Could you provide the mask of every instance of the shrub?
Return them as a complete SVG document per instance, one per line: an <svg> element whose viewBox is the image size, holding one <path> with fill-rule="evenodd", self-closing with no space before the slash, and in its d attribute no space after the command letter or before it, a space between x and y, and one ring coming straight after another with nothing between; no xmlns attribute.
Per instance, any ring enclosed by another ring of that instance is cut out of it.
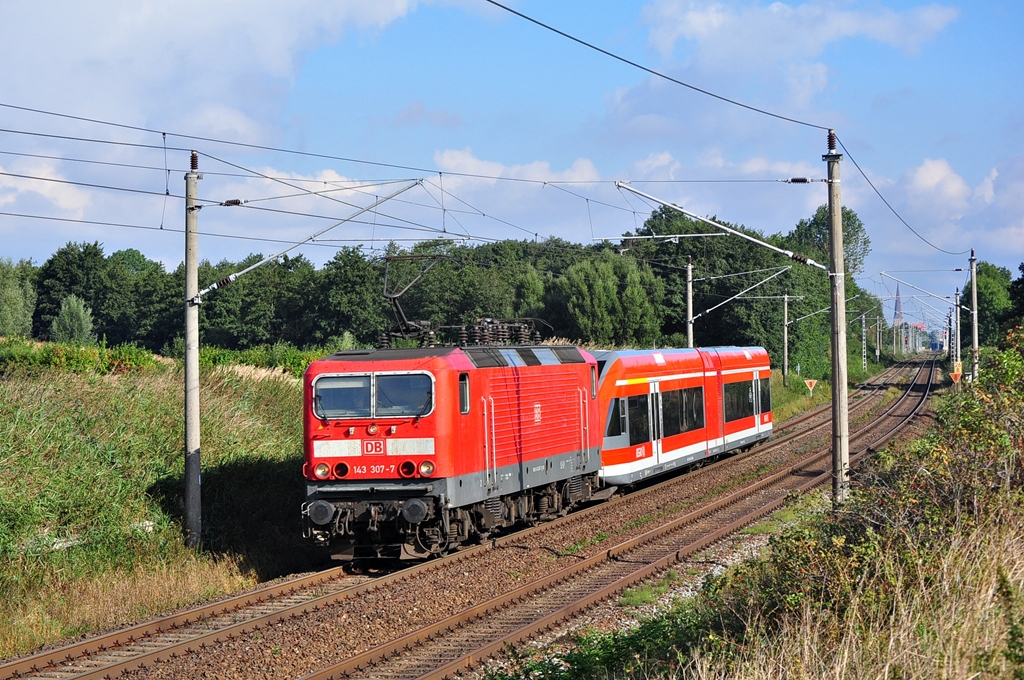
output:
<svg viewBox="0 0 1024 680"><path fill-rule="evenodd" d="M53 320L50 331L51 340L58 343L92 344L96 342L96 335L92 332L93 326L91 309L87 307L82 299L74 295L69 295L63 299L59 313Z"/></svg>

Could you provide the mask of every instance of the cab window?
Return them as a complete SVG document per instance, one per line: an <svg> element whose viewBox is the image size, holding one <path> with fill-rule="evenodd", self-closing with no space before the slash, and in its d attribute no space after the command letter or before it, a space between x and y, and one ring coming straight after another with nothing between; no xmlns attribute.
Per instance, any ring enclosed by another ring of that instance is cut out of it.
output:
<svg viewBox="0 0 1024 680"><path fill-rule="evenodd" d="M317 380L314 387L314 411L320 418L364 418L371 417L370 400L370 376L342 376L324 377Z"/></svg>

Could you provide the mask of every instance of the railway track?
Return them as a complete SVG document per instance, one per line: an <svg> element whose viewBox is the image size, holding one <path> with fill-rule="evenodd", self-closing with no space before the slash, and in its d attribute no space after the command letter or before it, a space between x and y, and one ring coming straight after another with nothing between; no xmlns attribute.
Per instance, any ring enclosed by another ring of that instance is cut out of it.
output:
<svg viewBox="0 0 1024 680"><path fill-rule="evenodd" d="M609 503L584 510L561 520L503 537L463 551L445 559L426 563L375 579L350 575L338 568L256 591L57 649L14 660L0 666L0 678L113 678L140 668L147 668L251 635L258 631L360 598L399 582L408 582L444 568L450 563L468 562L480 554L523 541L560 523L582 522L589 516L627 502L636 502L637 495L652 494L676 481L671 479L624 498L614 499ZM761 488L760 495L784 497L790 490ZM606 561L622 562L621 551L617 548L607 551ZM701 473L752 454L747 453L705 467ZM719 535L702 526L691 530L707 538ZM710 505L691 514L706 516ZM727 502L726 506L744 507L736 500ZM799 434L794 433L780 439L780 443ZM801 421L813 420L814 413Z"/></svg>
<svg viewBox="0 0 1024 680"><path fill-rule="evenodd" d="M672 565L779 509L791 493L802 493L831 481L831 449L825 448L808 455L804 459L721 500L535 582L458 613L436 623L334 665L303 676L302 680L339 680L356 677L374 680L439 680L449 678L513 646L521 644L597 604L659 574ZM920 412L931 392L935 363L933 359L927 372L923 363L909 390L879 418L851 435L851 463L885 444Z"/></svg>

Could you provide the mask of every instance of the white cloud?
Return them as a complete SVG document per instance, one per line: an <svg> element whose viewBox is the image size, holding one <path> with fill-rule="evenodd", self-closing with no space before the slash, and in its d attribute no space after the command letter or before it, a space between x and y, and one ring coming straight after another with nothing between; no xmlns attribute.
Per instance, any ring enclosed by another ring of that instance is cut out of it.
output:
<svg viewBox="0 0 1024 680"><path fill-rule="evenodd" d="M0 166L0 173L9 173L18 177L0 174L0 205L10 205L29 194L35 194L42 197L52 206L78 219L91 202L89 194L76 186L48 180L66 180L51 162L28 161L11 167ZM35 177L47 179L29 179Z"/></svg>
<svg viewBox="0 0 1024 680"><path fill-rule="evenodd" d="M777 1L766 6L759 2L709 2L702 0L656 0L644 9L644 18L651 27L650 43L667 58L681 39L697 43L694 58L725 68L747 68L768 62L817 57L829 44L848 38L859 37L877 41L905 52L915 52L958 16L958 9L936 4L922 5L902 12L877 7L865 10L845 9L851 3L814 0L797 5Z"/></svg>
<svg viewBox="0 0 1024 680"><path fill-rule="evenodd" d="M500 177L524 179L539 181L591 181L600 179L600 175L593 163L589 159L579 158L568 168L562 171L553 171L548 161L535 161L531 163L519 165L506 165L499 162L482 160L474 156L471 147L460 150L446 150L435 153L434 159L437 166L441 171L446 172L482 175L489 177ZM453 178L457 182L474 181L482 181L488 184L494 184L496 180L490 179L462 178Z"/></svg>
<svg viewBox="0 0 1024 680"><path fill-rule="evenodd" d="M959 219L969 207L968 200L973 192L961 176L955 172L946 159L934 159L926 158L921 165L908 171L905 180L905 186L908 200L922 214L953 219Z"/></svg>
<svg viewBox="0 0 1024 680"><path fill-rule="evenodd" d="M141 124L183 120L194 111L248 111L243 130L251 136L259 112L279 107L280 91L294 77L302 53L339 39L349 26L376 31L413 10L419 0L353 0L280 2L229 0L212 3L195 0L167 3L102 0L97 3L52 5L27 1L5 3L0 28L0 55L7 67L0 72L0 87L7 101ZM237 120L226 125L201 113L196 117L203 133L234 126Z"/></svg>
<svg viewBox="0 0 1024 680"><path fill-rule="evenodd" d="M677 178L677 172L683 167L668 151L654 152L645 158L633 163L631 176L636 179L646 179L673 180Z"/></svg>
<svg viewBox="0 0 1024 680"><path fill-rule="evenodd" d="M987 204L991 204L994 197L994 183L999 174L997 169L993 168L987 177L974 189L974 196L979 197Z"/></svg>

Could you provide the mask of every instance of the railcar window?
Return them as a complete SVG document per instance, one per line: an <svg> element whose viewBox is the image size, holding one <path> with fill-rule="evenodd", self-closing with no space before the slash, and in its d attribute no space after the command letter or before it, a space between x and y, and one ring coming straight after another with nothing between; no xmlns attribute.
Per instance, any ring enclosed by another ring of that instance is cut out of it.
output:
<svg viewBox="0 0 1024 680"><path fill-rule="evenodd" d="M771 395L770 378L759 378L760 388L760 405L761 413L771 412Z"/></svg>
<svg viewBox="0 0 1024 680"><path fill-rule="evenodd" d="M650 441L649 417L648 408L648 394L627 397L628 424L629 438L630 445L642 444Z"/></svg>
<svg viewBox="0 0 1024 680"><path fill-rule="evenodd" d="M370 417L371 413L370 404L370 376L338 376L321 378L315 382L314 391L314 411L320 418L347 418Z"/></svg>
<svg viewBox="0 0 1024 680"><path fill-rule="evenodd" d="M729 422L740 419L754 416L753 381L744 381L724 385L724 401L725 421Z"/></svg>
<svg viewBox="0 0 1024 680"><path fill-rule="evenodd" d="M617 398L613 398L609 410L608 419L605 436L610 437L621 436L626 430L626 405L625 400Z"/></svg>
<svg viewBox="0 0 1024 680"><path fill-rule="evenodd" d="M459 391L460 413L465 414L469 413L470 407L470 392L469 377L468 373L460 373L459 378Z"/></svg>
<svg viewBox="0 0 1024 680"><path fill-rule="evenodd" d="M596 399L597 393L597 372L596 367L591 366L591 399Z"/></svg>
<svg viewBox="0 0 1024 680"><path fill-rule="evenodd" d="M422 374L411 374L407 375L376 375L376 396L375 415L379 417L410 416L422 416L430 412L432 408L432 384L429 376Z"/></svg>
<svg viewBox="0 0 1024 680"><path fill-rule="evenodd" d="M662 393L662 400L664 431L665 437L704 428L704 420L703 387L696 387L679 390L675 390Z"/></svg>
<svg viewBox="0 0 1024 680"><path fill-rule="evenodd" d="M704 413L704 404L703 387L696 387L684 390L684 395L683 414L685 431L689 431L705 428Z"/></svg>

